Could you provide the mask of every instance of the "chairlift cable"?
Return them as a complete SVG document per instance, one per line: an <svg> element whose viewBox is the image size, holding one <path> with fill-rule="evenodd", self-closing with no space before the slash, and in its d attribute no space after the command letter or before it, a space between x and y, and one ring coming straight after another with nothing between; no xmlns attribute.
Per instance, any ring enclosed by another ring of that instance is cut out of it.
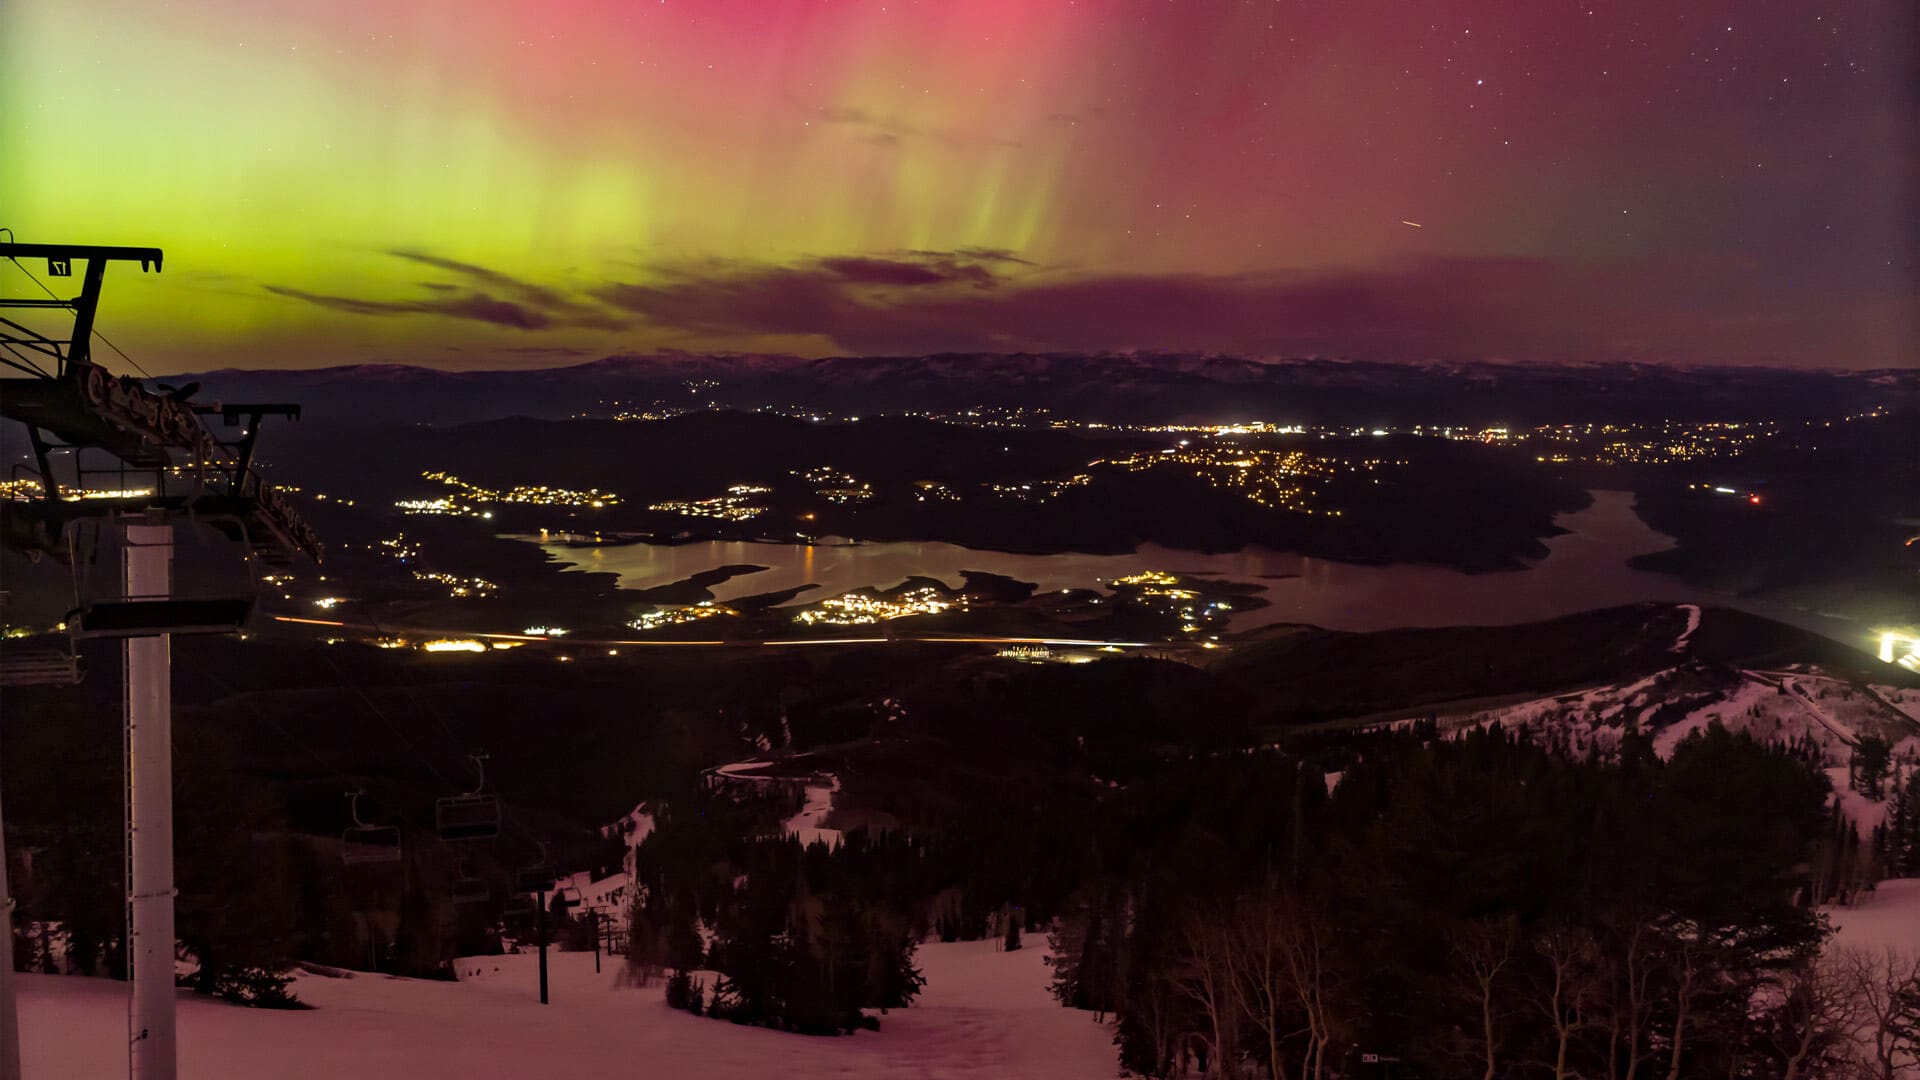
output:
<svg viewBox="0 0 1920 1080"><path fill-rule="evenodd" d="M93 336L98 338L149 381L155 378L143 367L96 328L92 330ZM64 299L54 292L15 257L9 254L8 259L53 300L64 305L71 306L71 301ZM12 233L10 229L6 230L11 238Z"/></svg>
<svg viewBox="0 0 1920 1080"><path fill-rule="evenodd" d="M43 378L53 378L51 374L40 367L30 354L23 352L10 343L0 342L0 347L3 347L21 363L32 369Z"/></svg>
<svg viewBox="0 0 1920 1080"><path fill-rule="evenodd" d="M331 773L333 778L343 784L355 785L359 783L355 776L343 770L338 763L330 763L308 743L297 736L269 711L257 710L254 714L264 718L293 748L307 757L311 763ZM244 693L215 674L210 666L190 652L175 653L176 658L184 657L200 674L230 697L238 698ZM403 815L394 814L404 824L414 827Z"/></svg>
<svg viewBox="0 0 1920 1080"><path fill-rule="evenodd" d="M414 679L409 666L403 663L399 667L401 686L419 710L435 723L455 746L468 745L451 728L418 681ZM369 624L378 636L386 633L381 627L377 616L365 601L355 600L355 604L362 610Z"/></svg>
<svg viewBox="0 0 1920 1080"><path fill-rule="evenodd" d="M154 376L149 373L141 365L104 335L101 331L95 329L92 334L110 348L144 377L149 380L153 380Z"/></svg>
<svg viewBox="0 0 1920 1080"><path fill-rule="evenodd" d="M421 713L431 719L455 746L462 744L462 740L446 721L426 690L414 677L408 665L399 664L400 687L416 705ZM509 823L529 842L537 846L543 843L536 834L525 822L509 803L502 799L497 791L493 795L503 823ZM385 634L376 615L364 601L356 601L376 634ZM484 766L481 774L484 780Z"/></svg>
<svg viewBox="0 0 1920 1080"><path fill-rule="evenodd" d="M339 683L353 690L370 712L391 732L396 735L416 758L422 764L442 782L451 787L457 786L457 782L452 780L421 752L418 746L392 718L374 702L362 687L348 679L335 660L324 649L321 654L334 672Z"/></svg>
<svg viewBox="0 0 1920 1080"><path fill-rule="evenodd" d="M466 787L450 778L425 757L418 746L392 718L375 704L363 688L348 678L331 656L323 652L323 656L334 671L339 682L352 688L373 715L377 718L404 743L411 753L450 789L466 793ZM433 717L450 739L458 743L457 737L410 685L411 676L402 664L400 689L414 699L421 707L421 711ZM494 801L502 820L511 820L515 828L530 841L538 843L538 838L494 792ZM380 632L376 621L373 625L376 633Z"/></svg>
<svg viewBox="0 0 1920 1080"><path fill-rule="evenodd" d="M446 721L423 687L415 680L409 667L402 663L399 671L403 689L425 714L437 724L449 740L459 745L462 741ZM513 807L494 792L501 811L503 822L508 822L530 843L539 846L545 844ZM370 604L356 600L356 604L361 608L368 622L376 634L385 634Z"/></svg>

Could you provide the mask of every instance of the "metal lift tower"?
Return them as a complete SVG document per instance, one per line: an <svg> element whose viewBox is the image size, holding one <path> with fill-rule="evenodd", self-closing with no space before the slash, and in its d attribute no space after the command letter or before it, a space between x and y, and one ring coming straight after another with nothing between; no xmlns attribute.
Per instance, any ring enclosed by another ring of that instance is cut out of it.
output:
<svg viewBox="0 0 1920 1080"><path fill-rule="evenodd" d="M251 613L252 597L180 597L172 583L173 529L179 521L208 523L274 565L324 554L315 534L281 494L262 481L252 459L261 421L267 416L299 417L294 404L195 404L188 392L149 389L136 379L111 374L93 361L90 348L105 271L111 261L138 262L142 270L160 271L163 252L155 248L0 243L0 253L41 289L37 295L0 294L0 414L25 426L38 485L8 485L13 497L0 499L0 539L33 558L72 559L71 525L82 520L106 520L119 538L122 560L120 586L113 598L84 598L66 622L74 638L122 639L127 779L126 826L128 945L132 1000L129 1016L129 1067L136 1080L172 1080L176 1077L171 744L170 641L173 634L236 632ZM0 847L0 1018L0 1080L20 1080L4 843ZM0 684L76 682L80 671L71 653L10 646L0 653ZM80 268L79 295L63 298L28 267L43 260L46 279L61 284ZM217 416L238 434L218 438L205 421ZM90 490L89 477L113 476L109 490Z"/></svg>

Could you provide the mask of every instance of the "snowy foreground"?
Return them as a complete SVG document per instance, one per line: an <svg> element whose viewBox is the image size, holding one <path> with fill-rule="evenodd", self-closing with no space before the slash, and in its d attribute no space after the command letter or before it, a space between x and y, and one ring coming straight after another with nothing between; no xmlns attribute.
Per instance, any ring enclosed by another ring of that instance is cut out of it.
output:
<svg viewBox="0 0 1920 1080"><path fill-rule="evenodd" d="M838 1038L809 1038L689 1016L666 1008L659 983L645 989L622 987L616 962L596 977L591 954L550 953L552 1005L539 1007L533 955L471 958L458 963L466 980L456 984L365 975L339 980L303 974L294 989L311 1011L279 1012L244 1009L180 995L181 1076L259 1080L395 1080L447 1076L478 1080L563 1076L571 1080L646 1077L785 1078L1109 1078L1117 1074L1110 1032L1086 1013L1062 1009L1048 996L1043 947L998 953L994 941L925 945L918 953L928 983L917 1005L885 1015L881 1031ZM125 1076L125 984L77 977L25 976L21 1009L25 1074L31 1080L107 1080Z"/></svg>
<svg viewBox="0 0 1920 1080"><path fill-rule="evenodd" d="M533 955L469 958L459 963L465 981L455 984L364 975L342 980L303 975L295 989L312 1011L278 1012L245 1009L180 995L182 1076L260 1080L408 1080L451 1075L467 1080L511 1080L558 1075L574 1080L621 1077L808 1078L1110 1078L1118 1072L1108 1030L1085 1013L1059 1008L1047 994L1043 948L998 953L993 942L925 945L918 954L929 983L918 1005L886 1015L881 1032L823 1039L783 1034L690 1016L666 1008L658 984L644 990L622 987L617 963L596 977L591 954L551 954L552 1006L538 1006ZM28 1080L107 1080L124 1076L125 983L75 977L24 976L21 1022ZM1839 945L1920 950L1920 879L1888 881L1854 909L1829 909Z"/></svg>

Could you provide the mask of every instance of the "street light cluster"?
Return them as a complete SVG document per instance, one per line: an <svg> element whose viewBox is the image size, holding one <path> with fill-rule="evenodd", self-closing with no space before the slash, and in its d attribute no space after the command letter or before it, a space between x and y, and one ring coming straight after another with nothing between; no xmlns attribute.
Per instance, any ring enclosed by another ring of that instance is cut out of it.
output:
<svg viewBox="0 0 1920 1080"><path fill-rule="evenodd" d="M754 502L754 497L769 493L772 488L750 484L737 484L729 487L726 495L706 499L687 501L666 501L649 504L648 510L737 522L750 520L765 512L767 508Z"/></svg>
<svg viewBox="0 0 1920 1080"><path fill-rule="evenodd" d="M621 501L618 495L595 488L580 490L544 485L519 485L505 489L493 489L464 481L444 471L430 470L422 473L423 478L441 482L472 503L506 503L545 506L599 509L616 505ZM472 512L470 508L444 512Z"/></svg>
<svg viewBox="0 0 1920 1080"><path fill-rule="evenodd" d="M1265 508L1305 514L1338 517L1344 514L1341 510L1324 506L1315 498L1316 489L1345 473L1373 472L1388 463L1381 459L1352 459L1311 454L1301 450L1257 449L1229 443L1198 446L1183 446L1154 451L1137 451L1103 462L1134 472L1165 470L1188 472L1214 487L1231 491Z"/></svg>
<svg viewBox="0 0 1920 1080"><path fill-rule="evenodd" d="M956 606L937 590L924 585L889 598L860 593L849 593L827 599L797 615L795 620L806 625L851 625L864 624L912 616L944 612Z"/></svg>
<svg viewBox="0 0 1920 1080"><path fill-rule="evenodd" d="M627 624L632 629L644 631L657 629L662 627L696 622L719 616L738 616L738 612L732 608L709 601L703 601L694 605L663 607L644 613Z"/></svg>

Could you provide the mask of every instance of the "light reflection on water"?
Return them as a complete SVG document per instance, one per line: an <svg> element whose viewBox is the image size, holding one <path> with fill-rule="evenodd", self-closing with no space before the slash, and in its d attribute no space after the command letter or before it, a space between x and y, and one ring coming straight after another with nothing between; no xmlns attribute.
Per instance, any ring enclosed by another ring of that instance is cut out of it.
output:
<svg viewBox="0 0 1920 1080"><path fill-rule="evenodd" d="M554 542L541 545L552 557L585 570L618 574L621 587L639 589L668 584L726 564L754 564L770 569L736 577L710 589L722 601L812 583L821 587L802 594L798 603L863 587L890 587L910 576L932 577L958 587L962 570L986 571L1036 583L1042 591L1097 586L1101 581L1151 568L1263 585L1268 606L1234 616L1235 631L1289 621L1357 632L1407 626L1487 625L1533 621L1590 609L1640 601L1732 603L1666 576L1629 569L1628 557L1672 547L1672 539L1650 528L1633 510L1631 492L1595 491L1592 506L1556 519L1565 534L1545 540L1550 553L1526 570L1484 574L1414 564L1358 565L1259 548L1212 556L1148 545L1126 555L1036 555L976 550L938 542L797 545L715 541L676 545L636 545L571 548ZM1806 626L1809 618L1754 605L1738 604Z"/></svg>

